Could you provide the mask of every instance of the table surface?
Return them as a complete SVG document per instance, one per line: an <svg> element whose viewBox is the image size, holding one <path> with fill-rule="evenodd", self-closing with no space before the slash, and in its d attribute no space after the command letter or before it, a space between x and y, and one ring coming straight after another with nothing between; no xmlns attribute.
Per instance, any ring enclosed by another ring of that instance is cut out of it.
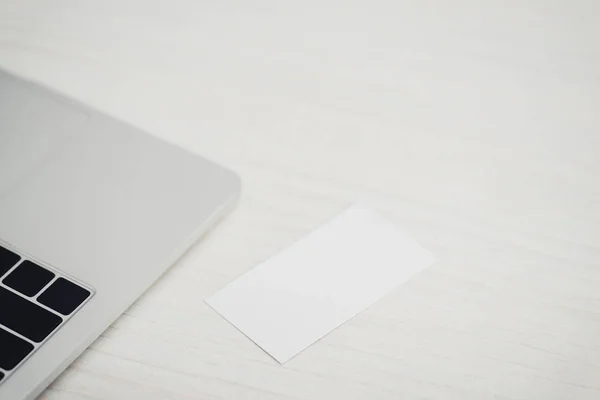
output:
<svg viewBox="0 0 600 400"><path fill-rule="evenodd" d="M43 395L43 399L494 399L599 399L600 391L600 7L596 1L462 1L307 0L300 2L255 1L59 0L10 0L0 3L0 66L32 78L168 140L233 168L241 175L245 186L239 207L103 334ZM436 264L281 367L202 302L207 296L314 228L357 198L368 201L437 255Z"/></svg>

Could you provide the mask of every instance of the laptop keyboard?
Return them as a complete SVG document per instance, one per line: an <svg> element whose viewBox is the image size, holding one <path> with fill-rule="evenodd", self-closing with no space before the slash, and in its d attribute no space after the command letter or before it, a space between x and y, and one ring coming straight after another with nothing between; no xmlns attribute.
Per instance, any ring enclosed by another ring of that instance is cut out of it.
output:
<svg viewBox="0 0 600 400"><path fill-rule="evenodd" d="M0 385L28 357L55 331L91 296L91 291L57 272L42 266L0 245Z"/></svg>

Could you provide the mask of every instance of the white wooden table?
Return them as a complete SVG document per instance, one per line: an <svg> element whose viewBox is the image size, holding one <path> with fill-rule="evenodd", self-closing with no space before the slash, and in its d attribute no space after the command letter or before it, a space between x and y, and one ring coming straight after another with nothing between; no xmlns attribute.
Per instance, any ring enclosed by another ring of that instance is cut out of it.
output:
<svg viewBox="0 0 600 400"><path fill-rule="evenodd" d="M236 169L244 180L244 193L238 208L126 313L44 393L44 399L455 399L459 400L598 399L600 395L600 9L598 1L388 1L306 0L301 2L156 0L10 0L0 3L0 66L33 78L166 139ZM237 276L289 244L358 198L366 199L436 254L440 262L282 367L211 310L202 301Z"/></svg>

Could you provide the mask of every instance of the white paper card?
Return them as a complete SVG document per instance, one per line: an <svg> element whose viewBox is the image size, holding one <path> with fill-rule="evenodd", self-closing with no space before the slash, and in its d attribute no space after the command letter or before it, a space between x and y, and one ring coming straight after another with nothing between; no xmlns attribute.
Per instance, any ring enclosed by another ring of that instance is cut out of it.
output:
<svg viewBox="0 0 600 400"><path fill-rule="evenodd" d="M433 263L434 256L371 209L356 204L294 244L235 280L206 301L215 310L280 363L286 362L319 339L377 301L416 274Z"/></svg>

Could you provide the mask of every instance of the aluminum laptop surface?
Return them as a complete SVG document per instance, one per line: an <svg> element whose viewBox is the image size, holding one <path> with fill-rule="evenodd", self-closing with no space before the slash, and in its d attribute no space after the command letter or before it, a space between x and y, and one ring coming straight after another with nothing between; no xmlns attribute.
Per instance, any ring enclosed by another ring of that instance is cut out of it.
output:
<svg viewBox="0 0 600 400"><path fill-rule="evenodd" d="M43 308L48 315L55 310L42 304L44 292L61 278L81 286L90 294L78 310L68 317L62 316L62 325L39 343L30 341L35 350L12 371L0 370L6 376L0 383L0 399L22 400L34 398L122 313L222 215L233 205L239 194L240 182L235 174L198 156L160 140L47 89L0 70L0 245L47 271L52 280L42 282L45 288L28 296L4 274L0 281L0 292L21 304L20 298ZM30 339L8 329L25 342Z"/></svg>

